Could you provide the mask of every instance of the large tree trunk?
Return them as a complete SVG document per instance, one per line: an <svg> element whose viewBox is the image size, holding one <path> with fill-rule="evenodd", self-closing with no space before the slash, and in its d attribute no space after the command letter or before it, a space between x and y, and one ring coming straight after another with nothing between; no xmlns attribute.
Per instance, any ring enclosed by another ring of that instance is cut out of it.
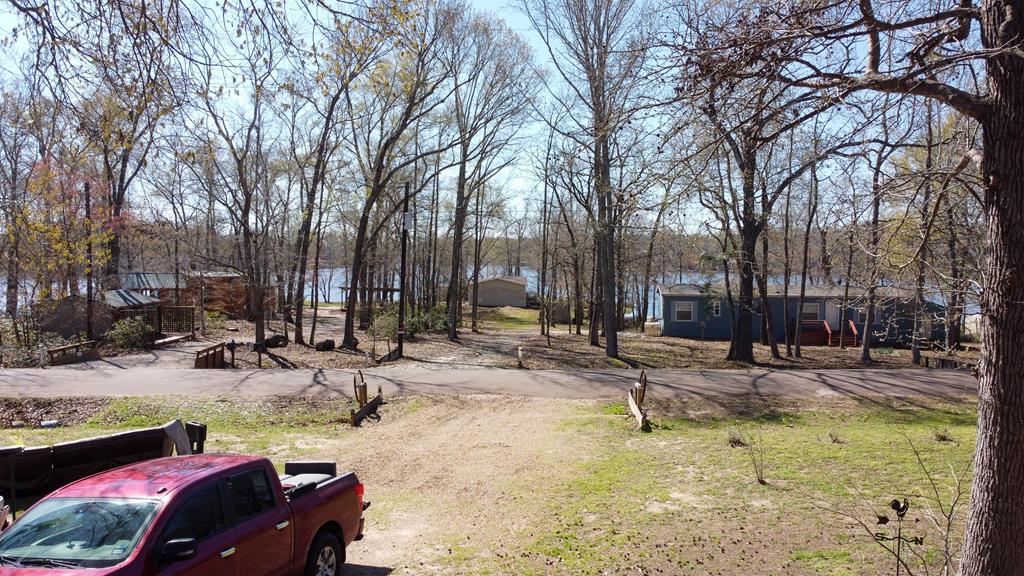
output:
<svg viewBox="0 0 1024 576"><path fill-rule="evenodd" d="M736 307L735 325L728 360L749 363L754 363L753 346L753 317L752 312L753 304L754 278L753 261L756 242L756 235L752 232L754 223L749 223L740 230L741 235L738 267L739 271L739 288L738 301Z"/></svg>
<svg viewBox="0 0 1024 576"><path fill-rule="evenodd" d="M581 335L582 324L584 315L581 273L582 275L582 266L580 254L578 252L578 247L573 245L573 295L574 301L573 322L575 326L575 334Z"/></svg>
<svg viewBox="0 0 1024 576"><path fill-rule="evenodd" d="M354 333L359 293L359 280L365 268L364 255L369 219L369 208L363 208L357 231L349 274L350 279L346 299L346 311L343 338L341 346L351 350L357 350L359 342Z"/></svg>
<svg viewBox="0 0 1024 576"><path fill-rule="evenodd" d="M590 345L596 347L600 346L599 337L600 318L599 311L601 296L601 290L600 283L598 279L598 269L597 260L600 256L596 238L595 237L594 255L595 261L591 269L590 294L590 300L588 310L589 327L588 328L588 340Z"/></svg>
<svg viewBox="0 0 1024 576"><path fill-rule="evenodd" d="M948 304L945 313L945 346L947 351L952 351L959 345L961 340L960 327L963 298L960 276L959 253L952 202L946 197L946 218L948 231L947 240L948 258L950 266L950 283L952 287Z"/></svg>
<svg viewBox="0 0 1024 576"><path fill-rule="evenodd" d="M929 256L929 249L930 227L927 223L929 218L931 195L931 185L933 157L932 101L928 100L926 104L927 109L926 122L926 134L925 179L922 202L919 211L919 216L924 229L922 239L922 247L918 257L915 291L913 332L911 346L912 364L920 366L922 361L921 352L921 340L930 338L930 334L923 334L924 314L928 313L925 307L925 284L927 264Z"/></svg>
<svg viewBox="0 0 1024 576"><path fill-rule="evenodd" d="M102 283L104 290L110 290L120 288L120 281L118 276L120 257L121 259L121 248L120 233L114 230L107 241L107 255L108 259L105 263Z"/></svg>
<svg viewBox="0 0 1024 576"><path fill-rule="evenodd" d="M478 323L479 301L479 282L481 263L481 251L483 239L482 228L482 216L483 186L481 185L477 191L476 195L475 212L475 227L473 245L472 293L471 314L471 331L477 333L479 328Z"/></svg>
<svg viewBox="0 0 1024 576"><path fill-rule="evenodd" d="M448 316L449 320L448 333L448 340L457 341L459 336L458 330L461 317L461 287L464 270L462 259L465 223L467 215L469 200L469 196L466 191L466 173L468 153L468 143L464 142L460 147L460 161L457 181L455 214L453 226L452 259L447 296Z"/></svg>
<svg viewBox="0 0 1024 576"><path fill-rule="evenodd" d="M768 267L769 255L767 234L763 234L761 238L762 242L762 259L760 272L758 275L758 286L761 298L763 329L762 340L769 345L771 357L774 359L780 359L781 357L775 332L775 324L768 285L769 268ZM768 212L764 209L762 213Z"/></svg>
<svg viewBox="0 0 1024 576"><path fill-rule="evenodd" d="M1024 126L1024 58L1004 52L989 58L988 80L991 108L983 123L984 179L987 184L984 196L988 246L984 291L981 299L983 355L979 367L978 431L974 464L975 470L961 576L1019 575L1024 559L1024 387L1020 384L1024 366L1024 332L1024 274ZM990 0L982 3L982 40L986 48L1011 43L1024 36L1024 0Z"/></svg>
<svg viewBox="0 0 1024 576"><path fill-rule="evenodd" d="M611 184L609 155L607 135L599 135L595 142L595 167L597 173L598 227L595 235L599 252L597 262L598 274L601 286L601 301L603 313L603 325L605 336L605 355L610 358L618 358L618 352L616 306L617 302L616 293L616 257L615 250L613 208L608 204L611 197Z"/></svg>
<svg viewBox="0 0 1024 576"><path fill-rule="evenodd" d="M793 321L790 306L789 290L792 272L792 262L790 250L791 208L792 187L788 187L786 193L783 218L783 311L784 335L787 357L793 357ZM796 326L799 327L799 314L798 312Z"/></svg>
<svg viewBox="0 0 1024 576"><path fill-rule="evenodd" d="M727 360L748 363L754 363L753 346L753 296L755 275L754 264L757 239L761 232L755 214L755 168L757 160L757 152L746 143L736 155L743 160L740 166L742 178L742 211L738 227L740 242L737 265L739 269L739 293L734 329Z"/></svg>
<svg viewBox="0 0 1024 576"><path fill-rule="evenodd" d="M18 250L18 241L16 237L8 248L6 274L6 290L5 295L6 311L12 318L16 318L18 307L18 298L20 274L20 270Z"/></svg>
<svg viewBox="0 0 1024 576"><path fill-rule="evenodd" d="M878 266L880 238L879 219L882 192L880 178L883 161L879 153L879 159L874 168L872 187L872 213L870 227L870 239L869 243L870 275L867 296L866 316L862 332L861 363L872 363L871 352L872 333L871 328L875 314L876 302L876 286L878 282Z"/></svg>
<svg viewBox="0 0 1024 576"><path fill-rule="evenodd" d="M548 331L548 307L545 298L545 292L547 281L548 249L548 202L549 180L546 176L544 180L543 197L543 204L541 210L542 219L541 260L538 293L541 300L539 313L540 335L547 335ZM550 138L548 154L545 161L545 174L547 174L548 166L548 160L550 153ZM550 346L550 336L548 342Z"/></svg>

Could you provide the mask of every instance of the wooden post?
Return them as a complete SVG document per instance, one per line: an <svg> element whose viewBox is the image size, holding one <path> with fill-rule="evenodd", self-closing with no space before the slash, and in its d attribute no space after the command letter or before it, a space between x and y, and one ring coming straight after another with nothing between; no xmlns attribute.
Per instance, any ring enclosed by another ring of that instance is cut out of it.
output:
<svg viewBox="0 0 1024 576"><path fill-rule="evenodd" d="M641 408L645 397L647 384L647 378L646 371L642 371L639 381L632 386L627 393L627 403L633 416L636 418L639 430L643 432L651 432L650 424L645 411Z"/></svg>
<svg viewBox="0 0 1024 576"><path fill-rule="evenodd" d="M375 397L362 403L358 410L350 410L351 426L359 426L362 420L371 414L375 414L378 408L383 402L382 388L378 385L378 392ZM366 394L366 385L364 381L361 386L364 399Z"/></svg>

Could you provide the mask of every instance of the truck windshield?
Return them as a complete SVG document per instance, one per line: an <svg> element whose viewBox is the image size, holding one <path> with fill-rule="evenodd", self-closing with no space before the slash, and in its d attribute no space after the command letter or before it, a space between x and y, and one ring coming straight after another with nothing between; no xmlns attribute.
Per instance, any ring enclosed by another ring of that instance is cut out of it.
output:
<svg viewBox="0 0 1024 576"><path fill-rule="evenodd" d="M159 503L151 500L106 498L100 499L54 498L41 502L19 519L17 523L0 536L0 565L64 568L90 568L114 566L126 559L134 549L156 514Z"/></svg>

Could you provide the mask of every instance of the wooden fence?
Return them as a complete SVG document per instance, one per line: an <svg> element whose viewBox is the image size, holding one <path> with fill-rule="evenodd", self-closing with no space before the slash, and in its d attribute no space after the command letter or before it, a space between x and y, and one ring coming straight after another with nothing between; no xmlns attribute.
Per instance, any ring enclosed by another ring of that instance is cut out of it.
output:
<svg viewBox="0 0 1024 576"><path fill-rule="evenodd" d="M116 322L125 319L140 319L157 333L190 333L195 332L195 306L165 306L161 305L155 307L132 309L113 310L112 321Z"/></svg>

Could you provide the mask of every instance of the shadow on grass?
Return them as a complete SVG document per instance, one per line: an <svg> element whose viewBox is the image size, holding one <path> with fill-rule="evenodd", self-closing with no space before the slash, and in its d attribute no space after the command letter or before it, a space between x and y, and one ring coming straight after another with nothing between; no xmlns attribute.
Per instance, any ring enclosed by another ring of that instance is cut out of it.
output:
<svg viewBox="0 0 1024 576"><path fill-rule="evenodd" d="M886 424L948 426L974 426L977 420L976 405L973 399L949 398L874 397L851 395L840 398L825 398L819 399L747 394L743 395L697 397L669 400L655 400L647 406L654 428L668 429L694 425L727 425L739 420L768 425L798 424L810 412L848 411L852 410L863 414L862 418Z"/></svg>

